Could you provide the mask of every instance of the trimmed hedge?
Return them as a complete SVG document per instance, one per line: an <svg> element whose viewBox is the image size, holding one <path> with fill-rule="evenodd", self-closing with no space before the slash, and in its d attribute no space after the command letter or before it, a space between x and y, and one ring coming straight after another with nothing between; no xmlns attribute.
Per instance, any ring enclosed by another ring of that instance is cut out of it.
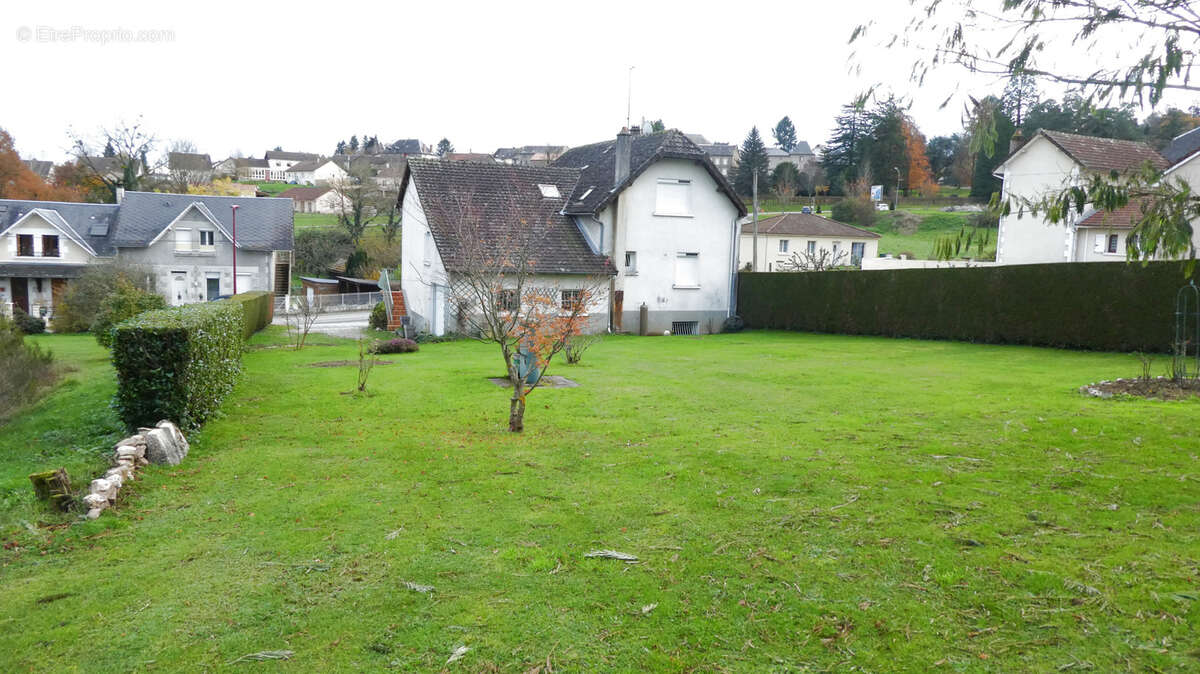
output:
<svg viewBox="0 0 1200 674"><path fill-rule="evenodd" d="M248 340L251 336L271 323L274 309L273 294L266 291L250 291L232 296L224 301L241 305L244 312L244 324L243 333L244 339Z"/></svg>
<svg viewBox="0 0 1200 674"><path fill-rule="evenodd" d="M1174 334L1176 292L1187 283L1182 262L1158 262L1147 265L1097 262L966 268L739 274L738 311L749 327L834 333L1035 345L1101 350L1162 352L1171 350Z"/></svg>
<svg viewBox="0 0 1200 674"><path fill-rule="evenodd" d="M143 313L113 327L112 356L118 379L115 407L127 427L152 426L159 420L168 419L185 428L196 428L211 416L234 385L240 373L243 342L244 310L238 304L225 302L195 304Z"/></svg>

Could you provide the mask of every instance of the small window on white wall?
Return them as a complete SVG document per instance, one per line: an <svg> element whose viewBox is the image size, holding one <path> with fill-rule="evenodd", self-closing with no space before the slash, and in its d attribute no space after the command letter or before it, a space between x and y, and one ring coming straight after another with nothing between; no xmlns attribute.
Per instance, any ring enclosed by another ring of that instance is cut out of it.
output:
<svg viewBox="0 0 1200 674"><path fill-rule="evenodd" d="M193 246L192 231L189 229L175 229L176 249L178 251L189 251L193 250Z"/></svg>
<svg viewBox="0 0 1200 674"><path fill-rule="evenodd" d="M659 179L657 185L655 215L682 216L691 216L690 199L690 191L691 181L684 179Z"/></svg>
<svg viewBox="0 0 1200 674"><path fill-rule="evenodd" d="M199 232L200 242L200 247L203 249L212 249L215 244L215 232L210 230L202 230Z"/></svg>
<svg viewBox="0 0 1200 674"><path fill-rule="evenodd" d="M785 239L781 239L778 243L778 253L787 253L789 249L789 240Z"/></svg>
<svg viewBox="0 0 1200 674"><path fill-rule="evenodd" d="M626 275L636 275L637 271L637 253L634 251L626 251L625 256L624 271Z"/></svg>
<svg viewBox="0 0 1200 674"><path fill-rule="evenodd" d="M681 252L677 254L675 269L675 275L674 286L685 288L696 288L700 286L699 267L699 254L695 252Z"/></svg>
<svg viewBox="0 0 1200 674"><path fill-rule="evenodd" d="M813 255L816 253L816 244L817 242L813 240L809 240L807 243L807 250L808 254Z"/></svg>

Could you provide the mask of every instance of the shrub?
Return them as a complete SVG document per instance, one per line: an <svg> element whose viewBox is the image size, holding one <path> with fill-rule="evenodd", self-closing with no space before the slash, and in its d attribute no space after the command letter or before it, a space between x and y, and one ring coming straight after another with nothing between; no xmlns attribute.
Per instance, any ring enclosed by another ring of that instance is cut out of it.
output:
<svg viewBox="0 0 1200 674"><path fill-rule="evenodd" d="M349 235L340 229L305 229L296 234L294 240L294 249L297 272L307 275L326 276L329 272L329 268L336 262L349 256L354 250L354 245Z"/></svg>
<svg viewBox="0 0 1200 674"><path fill-rule="evenodd" d="M34 400L39 392L52 384L55 378L52 355L35 344L25 343L23 330L18 329L14 321L0 315L0 421Z"/></svg>
<svg viewBox="0 0 1200 674"><path fill-rule="evenodd" d="M832 219L861 227L870 227L874 225L876 220L876 212L874 204L869 199L857 198L847 198L835 203L831 211Z"/></svg>
<svg viewBox="0 0 1200 674"><path fill-rule="evenodd" d="M931 339L948 339L990 343L1006 343L1121 351L1169 352L1174 336L1176 291L1185 283L1184 263L1154 262L1147 265L1098 262L987 267L806 273L802 274L744 273L739 276L738 311L749 327Z"/></svg>
<svg viewBox="0 0 1200 674"><path fill-rule="evenodd" d="M102 346L110 349L112 345L112 329L115 325L144 312L166 308L166 301L159 295L147 292L136 287L124 278L118 278L114 290L102 300L91 329L98 343Z"/></svg>
<svg viewBox="0 0 1200 674"><path fill-rule="evenodd" d="M568 337L563 350L565 359L568 364L577 364L581 362L583 355L589 348L602 339L601 335L593 333L582 333Z"/></svg>
<svg viewBox="0 0 1200 674"><path fill-rule="evenodd" d="M377 342L374 347L375 353L382 354L410 353L418 351L419 347L417 343L413 340L405 338L396 338L394 339Z"/></svg>
<svg viewBox="0 0 1200 674"><path fill-rule="evenodd" d="M44 332L46 325L43 319L29 315L19 307L14 306L13 311L13 322L18 330L27 335L40 334Z"/></svg>
<svg viewBox="0 0 1200 674"><path fill-rule="evenodd" d="M387 330L387 320L386 309L383 302L378 302L373 308L369 318L369 327L379 330Z"/></svg>
<svg viewBox="0 0 1200 674"><path fill-rule="evenodd" d="M250 291L232 296L224 301L241 306L244 318L243 329L243 337L248 340L255 333L269 325L273 319L274 303L274 297L272 293L265 291Z"/></svg>
<svg viewBox="0 0 1200 674"><path fill-rule="evenodd" d="M185 428L196 428L215 413L223 399L232 389L241 370L244 312L237 304L226 302L211 302L142 313L112 328L112 353L119 384L114 405L125 424L131 428L150 426L162 419L170 419Z"/></svg>
<svg viewBox="0 0 1200 674"><path fill-rule="evenodd" d="M80 277L69 281L62 297L55 302L52 324L56 333L85 332L91 330L99 314L102 300L116 290L118 280L122 279L134 286L148 292L155 292L154 275L142 267L105 263L86 266Z"/></svg>

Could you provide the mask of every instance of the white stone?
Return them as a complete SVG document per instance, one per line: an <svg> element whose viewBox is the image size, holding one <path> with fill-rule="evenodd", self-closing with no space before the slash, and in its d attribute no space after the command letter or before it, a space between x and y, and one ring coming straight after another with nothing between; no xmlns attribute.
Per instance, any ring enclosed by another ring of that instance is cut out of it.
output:
<svg viewBox="0 0 1200 674"><path fill-rule="evenodd" d="M109 501L115 500L117 494L118 488L113 485L109 480L102 478L97 478L90 483L89 491L91 495L97 495L102 497Z"/></svg>
<svg viewBox="0 0 1200 674"><path fill-rule="evenodd" d="M168 428L155 428L145 434L147 445L145 458L150 462L157 464L178 465L186 454L186 447L180 445L175 434Z"/></svg>
<svg viewBox="0 0 1200 674"><path fill-rule="evenodd" d="M102 510L109 506L109 500L102 494L91 493L83 497L82 501L89 509Z"/></svg>
<svg viewBox="0 0 1200 674"><path fill-rule="evenodd" d="M103 509L97 508L89 509L86 515L87 519L92 520L96 520L100 515Z"/></svg>
<svg viewBox="0 0 1200 674"><path fill-rule="evenodd" d="M158 428L168 430L174 437L177 443L180 447L183 454L185 457L190 449L190 445L181 431L174 423L168 420L161 420L157 425Z"/></svg>

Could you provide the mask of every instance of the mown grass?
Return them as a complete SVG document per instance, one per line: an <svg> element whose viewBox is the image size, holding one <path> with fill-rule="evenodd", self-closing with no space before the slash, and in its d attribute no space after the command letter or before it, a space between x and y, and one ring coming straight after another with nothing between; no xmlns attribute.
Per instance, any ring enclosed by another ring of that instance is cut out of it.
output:
<svg viewBox="0 0 1200 674"><path fill-rule="evenodd" d="M294 650L291 661L237 664L238 669L437 671L460 644L472 649L450 669L520 671L551 661L556 671L821 670L921 671L1186 670L1199 668L1200 448L1194 430L1200 404L1090 399L1075 392L1079 384L1130 373L1137 365L1128 355L788 333L749 333L699 338L609 338L586 354L583 366L557 368L582 386L533 393L524 436L505 432L506 392L483 379L499 371L495 350L470 342L429 345L375 369L367 396L351 395L356 369L308 367L315 362L354 359L354 344L326 339L299 352L262 347L246 354L246 374L219 418L197 435L184 465L148 469L120 505L97 521L60 528L5 528L0 609L0 670L189 671L221 668L242 655L267 650ZM18 432L32 440L58 422L40 406ZM600 547L636 554L639 564L583 556ZM274 331L254 338L258 347L280 342ZM102 385L93 392L93 406L108 400ZM408 589L405 582L434 586L429 594ZM6 438L5 454L25 445Z"/></svg>

